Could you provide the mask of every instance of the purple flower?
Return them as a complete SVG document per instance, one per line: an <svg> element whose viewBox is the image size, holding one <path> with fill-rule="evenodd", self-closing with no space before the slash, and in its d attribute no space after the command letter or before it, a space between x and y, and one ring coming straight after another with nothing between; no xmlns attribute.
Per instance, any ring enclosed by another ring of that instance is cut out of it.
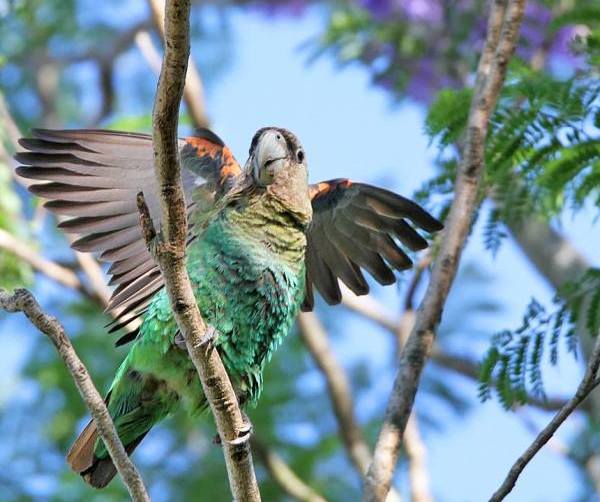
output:
<svg viewBox="0 0 600 502"><path fill-rule="evenodd" d="M564 71L576 71L585 68L585 56L576 54L573 50L573 44L576 37L580 36L584 37L588 35L587 28L583 26L580 25L576 26L565 26L557 31L551 44L549 52L552 56L551 67L559 72Z"/></svg>
<svg viewBox="0 0 600 502"><path fill-rule="evenodd" d="M392 11L392 0L359 0L360 6L369 11L375 19L383 21L391 15Z"/></svg>
<svg viewBox="0 0 600 502"><path fill-rule="evenodd" d="M396 0L396 10L403 13L410 21L426 22L435 25L439 25L442 20L442 7L439 1L423 0Z"/></svg>

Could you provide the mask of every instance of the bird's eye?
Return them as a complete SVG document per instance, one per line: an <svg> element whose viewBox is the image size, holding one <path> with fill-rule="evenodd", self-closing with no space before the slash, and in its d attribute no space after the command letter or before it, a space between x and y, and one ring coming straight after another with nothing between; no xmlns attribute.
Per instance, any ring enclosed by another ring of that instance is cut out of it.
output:
<svg viewBox="0 0 600 502"><path fill-rule="evenodd" d="M305 157L304 153L302 149L298 149L296 153L297 161L301 163L303 162Z"/></svg>

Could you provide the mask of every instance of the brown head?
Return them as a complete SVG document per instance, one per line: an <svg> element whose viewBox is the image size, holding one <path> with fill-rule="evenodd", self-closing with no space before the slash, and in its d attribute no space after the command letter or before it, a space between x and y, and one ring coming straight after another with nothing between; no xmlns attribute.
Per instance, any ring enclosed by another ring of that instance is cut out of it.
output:
<svg viewBox="0 0 600 502"><path fill-rule="evenodd" d="M312 209L308 187L308 174L305 154L301 144L295 135L286 129L273 127L266 127L258 130L252 139L246 169L251 175L255 184L265 188L267 192L278 199L293 213L308 224L312 217Z"/></svg>

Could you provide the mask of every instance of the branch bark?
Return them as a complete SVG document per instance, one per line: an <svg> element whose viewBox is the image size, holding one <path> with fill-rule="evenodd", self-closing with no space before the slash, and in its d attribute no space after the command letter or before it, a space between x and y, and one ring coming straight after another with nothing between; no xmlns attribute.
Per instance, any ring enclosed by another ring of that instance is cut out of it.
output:
<svg viewBox="0 0 600 502"><path fill-rule="evenodd" d="M417 313L415 324L402 355L398 372L375 448L374 458L368 472L364 495L365 501L383 501L389 490L403 435L412 408L420 377L427 357L432 347L445 302L458 268L460 257L478 202L480 185L484 169L484 145L490 115L495 107L498 95L504 81L508 62L514 50L524 9L525 0L494 0L489 18L486 42L479 62L473 98L470 109L464 148L455 186L455 196L447 219L439 253L436 259L425 297Z"/></svg>
<svg viewBox="0 0 600 502"><path fill-rule="evenodd" d="M186 267L187 221L185 200L180 174L179 154L177 140L178 113L183 90L190 49L189 28L190 0L170 0L166 2L165 23L165 52L153 112L153 137L155 162L162 209L162 234L156 237L142 193L138 198L142 224L147 243L163 275L166 288L178 326L185 340L190 357L199 373L205 395L210 405L223 446L231 491L235 500L247 502L261 501L253 465L249 442L250 429L242 414L234 390L217 351L206 346L204 337L207 328L197 306Z"/></svg>
<svg viewBox="0 0 600 502"><path fill-rule="evenodd" d="M86 368L77 355L63 327L57 319L43 312L41 308L31 293L24 289L17 289L12 296L0 290L0 309L10 313L23 312L35 327L50 338L59 353L71 375L79 392L91 414L116 468L124 482L133 502L149 502L150 500L141 477L135 466L127 454L120 440L102 396L98 392Z"/></svg>
<svg viewBox="0 0 600 502"><path fill-rule="evenodd" d="M541 431L533 442L517 460L511 468L507 476L500 487L490 498L490 502L499 502L505 498L513 489L518 478L526 466L541 449L552 437L556 431L578 406L588 397L591 392L600 382L597 377L600 364L600 337L597 337L585 374L575 394L553 418L545 428Z"/></svg>

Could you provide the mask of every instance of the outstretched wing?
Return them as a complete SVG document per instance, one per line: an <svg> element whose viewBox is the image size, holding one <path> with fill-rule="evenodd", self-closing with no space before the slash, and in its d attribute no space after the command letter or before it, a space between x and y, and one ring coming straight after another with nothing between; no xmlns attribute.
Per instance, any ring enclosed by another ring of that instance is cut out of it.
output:
<svg viewBox="0 0 600 502"><path fill-rule="evenodd" d="M365 269L381 284L387 285L395 282L394 270L404 270L412 267L412 262L405 252L396 244L397 240L411 250L416 251L428 247L427 241L407 223L408 219L416 226L429 232L440 231L444 226L416 203L387 190L360 183L354 183L347 179L336 179L309 186L313 210L313 219L307 234L306 266L307 270L306 296L302 309L306 311L312 310L314 303L313 284L330 306L342 301L338 278L357 295L368 294L369 288L361 269Z"/></svg>
<svg viewBox="0 0 600 502"><path fill-rule="evenodd" d="M72 245L75 250L99 253L100 260L112 263L108 271L111 276L109 284L116 286L107 309L118 313L111 326L111 332L125 326L144 311L150 299L163 285L160 273L145 245L141 231L136 203L137 192L143 192L156 228L160 225L161 213L157 182L154 169L152 136L144 134L95 130L32 130L32 138L21 138L20 145L27 151L18 153L14 158L23 165L16 169L19 175L31 181L28 190L47 200L45 207L56 214L71 217L62 221L59 226L67 232L75 234L79 237ZM230 151L216 135L209 130L201 129L195 136L179 140L182 168L182 176L188 209L209 210L219 193L227 190L241 172L241 168ZM119 342L124 343L136 336L129 334Z"/></svg>

